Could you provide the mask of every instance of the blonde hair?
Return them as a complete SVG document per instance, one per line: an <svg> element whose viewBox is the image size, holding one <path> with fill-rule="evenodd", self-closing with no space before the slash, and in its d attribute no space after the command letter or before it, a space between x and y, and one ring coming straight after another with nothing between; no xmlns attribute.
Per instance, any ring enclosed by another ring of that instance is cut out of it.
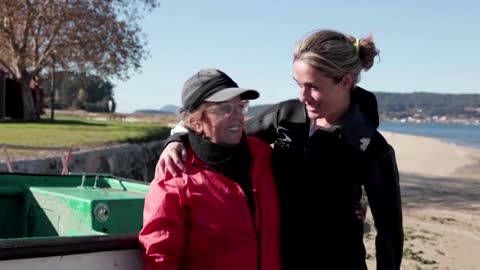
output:
<svg viewBox="0 0 480 270"><path fill-rule="evenodd" d="M352 87L356 85L360 79L360 73L362 69L368 71L373 65L375 57L379 54L379 50L375 46L371 33L358 41L353 36L343 34L333 30L321 30L313 33L304 38L297 43L294 50L294 61L301 61L323 72L329 77L334 79L338 84L346 73L353 73L355 77ZM354 44L358 43L358 47Z"/></svg>

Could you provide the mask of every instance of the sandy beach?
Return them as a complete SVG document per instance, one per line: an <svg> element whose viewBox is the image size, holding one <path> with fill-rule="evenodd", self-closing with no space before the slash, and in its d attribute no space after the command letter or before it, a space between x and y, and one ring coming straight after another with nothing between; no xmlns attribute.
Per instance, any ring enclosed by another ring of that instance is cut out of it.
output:
<svg viewBox="0 0 480 270"><path fill-rule="evenodd" d="M386 132L381 132L394 148L400 173L405 237L402 269L455 269L476 270L480 269L480 149L464 147L447 143L437 139ZM375 255L374 240L375 232L372 215L368 211L367 222L371 229L365 236L369 269L376 269L374 259Z"/></svg>

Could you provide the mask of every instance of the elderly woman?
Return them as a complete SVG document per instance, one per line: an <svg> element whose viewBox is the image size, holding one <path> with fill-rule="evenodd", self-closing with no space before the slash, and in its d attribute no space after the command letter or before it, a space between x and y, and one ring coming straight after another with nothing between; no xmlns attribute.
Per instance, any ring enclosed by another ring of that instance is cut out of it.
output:
<svg viewBox="0 0 480 270"><path fill-rule="evenodd" d="M188 130L187 158L185 164L185 172L175 177L167 171L163 172L157 171L145 199L143 226L139 234L139 239L143 249L144 269L267 269L271 270L280 269L279 260L279 215L277 195L271 172L271 147L255 138L244 136L244 113L248 106L248 100L259 98L258 91L238 88L237 84L226 74L216 69L203 69L187 80L182 91L183 121Z"/></svg>

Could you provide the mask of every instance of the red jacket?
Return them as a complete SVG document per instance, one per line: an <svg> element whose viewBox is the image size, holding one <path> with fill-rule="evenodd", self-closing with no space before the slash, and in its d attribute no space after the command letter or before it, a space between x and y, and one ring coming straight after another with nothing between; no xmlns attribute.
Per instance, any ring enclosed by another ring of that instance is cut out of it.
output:
<svg viewBox="0 0 480 270"><path fill-rule="evenodd" d="M253 219L243 192L238 184L211 170L187 148L188 156L186 164L187 172L178 177L173 177L168 173L157 174L151 184L145 199L143 218L143 227L138 236L143 249L144 270L163 269L192 269L267 270L280 270L279 253L279 213L277 195L271 171L271 150L270 146L253 137L247 137L247 142L252 158L252 166L250 172L255 208L255 221Z"/></svg>

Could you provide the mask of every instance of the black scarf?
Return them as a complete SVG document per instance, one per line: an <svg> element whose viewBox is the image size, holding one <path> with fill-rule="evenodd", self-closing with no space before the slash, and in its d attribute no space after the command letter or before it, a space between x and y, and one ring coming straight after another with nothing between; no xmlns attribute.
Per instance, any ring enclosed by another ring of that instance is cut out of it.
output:
<svg viewBox="0 0 480 270"><path fill-rule="evenodd" d="M249 174L251 166L252 160L246 139L246 135L243 133L240 143L236 145L221 145L213 143L208 139L189 131L188 135L189 141L192 148L197 157L208 165L212 169L222 174L231 180L237 183L241 187L245 194L252 216L254 212L254 208L253 195L251 181Z"/></svg>

